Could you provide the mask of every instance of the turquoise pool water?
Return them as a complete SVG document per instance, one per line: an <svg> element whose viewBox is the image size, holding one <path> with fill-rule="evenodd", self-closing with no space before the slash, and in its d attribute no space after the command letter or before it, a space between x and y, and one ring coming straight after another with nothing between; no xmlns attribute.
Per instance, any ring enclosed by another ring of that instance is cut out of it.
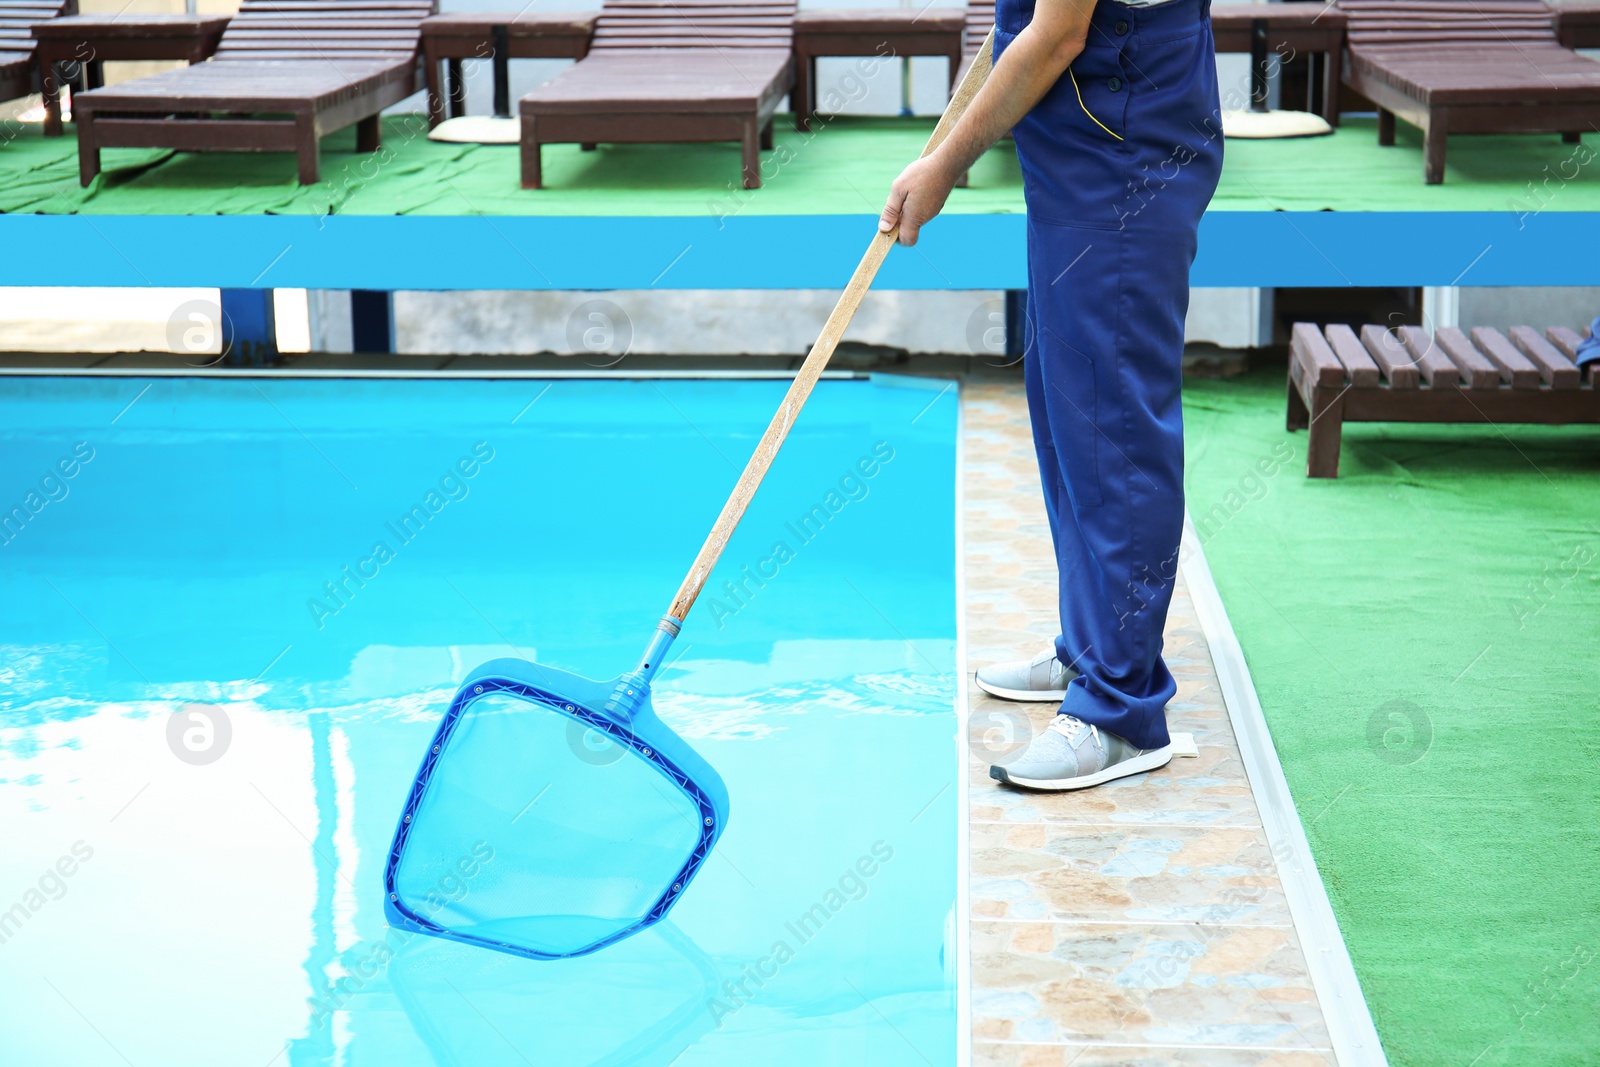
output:
<svg viewBox="0 0 1600 1067"><path fill-rule="evenodd" d="M764 1064L948 1065L957 1054L953 911L958 875L954 540L956 390L880 380L822 382L689 621L656 688L655 708L721 771L733 812L719 847L668 922L578 961L536 962L388 930L379 882L399 805L454 684L483 659L520 654L600 678L631 668L782 393L784 382L51 379L0 379L0 1032L7 1066L59 1065Z"/></svg>

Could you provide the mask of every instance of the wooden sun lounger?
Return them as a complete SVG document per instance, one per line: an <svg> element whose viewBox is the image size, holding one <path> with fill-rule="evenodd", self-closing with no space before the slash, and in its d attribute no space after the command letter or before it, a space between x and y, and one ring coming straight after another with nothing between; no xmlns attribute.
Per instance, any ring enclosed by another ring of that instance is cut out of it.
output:
<svg viewBox="0 0 1600 1067"><path fill-rule="evenodd" d="M215 57L203 63L80 94L73 101L78 130L81 184L87 186L99 171L102 147L152 147L194 151L289 151L298 154L300 184L318 182L320 137L356 123L358 151L374 151L380 147L379 112L418 91L420 22L436 10L436 0L246 0L223 34Z"/></svg>
<svg viewBox="0 0 1600 1067"><path fill-rule="evenodd" d="M995 24L995 0L968 0L966 8L966 22L962 60L951 84L957 86L966 74ZM970 172L963 172L955 183L958 188L969 188ZM1001 140L1011 137L1009 131Z"/></svg>
<svg viewBox="0 0 1600 1067"><path fill-rule="evenodd" d="M32 35L32 25L62 16L76 14L78 0L0 0L0 101L7 101L28 95L36 90L35 40Z"/></svg>
<svg viewBox="0 0 1600 1067"><path fill-rule="evenodd" d="M1344 83L1379 107L1379 143L1392 146L1396 116L1424 132L1426 184L1443 182L1447 139L1450 133L1560 132L1570 143L1600 123L1600 65L1563 46L1556 37L1555 12L1541 0L1337 0L1348 18Z"/></svg>
<svg viewBox="0 0 1600 1067"><path fill-rule="evenodd" d="M760 186L760 149L772 147L772 116L793 82L792 24L796 8L794 0L605 0L588 56L520 100L522 187L535 189L542 186L541 145L578 142L588 149L600 142L637 143L741 141L743 185L752 189Z"/></svg>
<svg viewBox="0 0 1600 1067"><path fill-rule="evenodd" d="M965 75L981 48L990 31L995 26L995 7L994 0L968 0L966 8L966 26L963 51L963 59L952 83L957 85Z"/></svg>
<svg viewBox="0 0 1600 1067"><path fill-rule="evenodd" d="M1358 333L1349 326L1296 323L1292 331L1289 367L1287 429L1309 429L1307 475L1319 478L1337 478L1343 422L1512 423L1561 424L1600 423L1600 364L1577 368L1573 359L1581 336L1567 327L1551 327L1542 332L1523 325L1502 333L1494 328L1439 328L1431 337L1421 326L1364 326Z"/></svg>

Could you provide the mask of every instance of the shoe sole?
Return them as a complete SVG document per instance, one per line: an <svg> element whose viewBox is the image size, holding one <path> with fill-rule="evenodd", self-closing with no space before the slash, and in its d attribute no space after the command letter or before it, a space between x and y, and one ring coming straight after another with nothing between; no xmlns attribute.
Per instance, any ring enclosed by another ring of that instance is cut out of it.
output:
<svg viewBox="0 0 1600 1067"><path fill-rule="evenodd" d="M1030 779L1010 775L1003 766L995 765L990 767L990 777L998 781L1017 786L1042 791L1069 791L1092 787L1119 778L1158 769L1168 764L1174 756L1170 744L1159 749L1153 750L1111 766L1093 774L1069 779Z"/></svg>
<svg viewBox="0 0 1600 1067"><path fill-rule="evenodd" d="M998 698L1018 702L1060 702L1066 699L1066 690L1055 690L1039 691L1010 689L986 683L979 677L975 676L974 681L982 691Z"/></svg>

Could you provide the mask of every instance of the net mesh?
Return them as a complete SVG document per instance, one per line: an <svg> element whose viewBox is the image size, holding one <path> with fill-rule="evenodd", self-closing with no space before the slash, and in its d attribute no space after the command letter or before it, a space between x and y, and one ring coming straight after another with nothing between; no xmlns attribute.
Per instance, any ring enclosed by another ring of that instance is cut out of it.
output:
<svg viewBox="0 0 1600 1067"><path fill-rule="evenodd" d="M467 702L437 755L396 860L391 890L408 910L455 935L542 955L561 956L584 951L640 923L668 890L701 841L701 813L695 802L646 758L538 698L500 690Z"/></svg>

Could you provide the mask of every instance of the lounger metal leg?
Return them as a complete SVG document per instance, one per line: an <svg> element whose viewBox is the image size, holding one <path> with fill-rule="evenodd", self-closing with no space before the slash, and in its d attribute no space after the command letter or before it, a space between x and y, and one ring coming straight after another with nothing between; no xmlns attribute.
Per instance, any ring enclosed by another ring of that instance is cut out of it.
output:
<svg viewBox="0 0 1600 1067"><path fill-rule="evenodd" d="M357 152L375 152L381 148L381 125L380 116L374 115L361 120L357 124Z"/></svg>
<svg viewBox="0 0 1600 1067"><path fill-rule="evenodd" d="M769 151L774 148L774 132L773 123L770 119L767 124L761 130L759 146L761 150Z"/></svg>
<svg viewBox="0 0 1600 1067"><path fill-rule="evenodd" d="M1393 146L1395 142L1395 116L1393 112L1379 107L1378 112L1378 142L1380 146Z"/></svg>
<svg viewBox="0 0 1600 1067"><path fill-rule="evenodd" d="M521 187L527 189L538 189L542 187L541 146L538 140L536 120L530 116L524 115L521 120L520 152L521 168Z"/></svg>
<svg viewBox="0 0 1600 1067"><path fill-rule="evenodd" d="M1315 387L1312 394L1307 457L1307 476L1313 478L1336 478L1338 474L1339 458L1342 434L1343 389Z"/></svg>
<svg viewBox="0 0 1600 1067"><path fill-rule="evenodd" d="M1444 181L1448 122L1448 111L1444 108L1432 108L1428 115L1426 128L1424 132L1425 170L1425 184L1440 184Z"/></svg>
<svg viewBox="0 0 1600 1067"><path fill-rule="evenodd" d="M80 171L80 185L86 188L101 171L100 151L96 143L96 132L92 113L79 112L75 114L77 131Z"/></svg>
<svg viewBox="0 0 1600 1067"><path fill-rule="evenodd" d="M754 115L744 121L742 140L743 186L747 189L755 189L761 187L759 144L760 140L759 121Z"/></svg>

